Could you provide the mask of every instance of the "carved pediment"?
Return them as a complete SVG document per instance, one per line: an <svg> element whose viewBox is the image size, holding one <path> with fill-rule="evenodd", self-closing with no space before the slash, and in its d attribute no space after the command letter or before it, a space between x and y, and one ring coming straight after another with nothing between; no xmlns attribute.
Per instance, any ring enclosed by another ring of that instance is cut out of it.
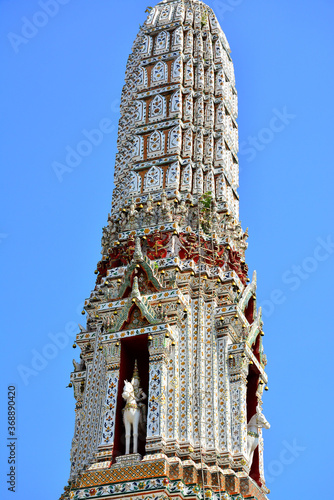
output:
<svg viewBox="0 0 334 500"><path fill-rule="evenodd" d="M126 297L132 289L135 277L138 277L138 285L140 292L147 293L158 291L162 289L162 284L159 279L156 271L152 266L148 258L141 253L140 238L136 238L136 247L133 258L126 271L123 282L120 288L119 293L120 298Z"/></svg>
<svg viewBox="0 0 334 500"><path fill-rule="evenodd" d="M144 316L142 312L138 306L133 306L129 312L128 317L121 327L121 330L135 329L140 328L146 327L150 325L150 323L146 317Z"/></svg>

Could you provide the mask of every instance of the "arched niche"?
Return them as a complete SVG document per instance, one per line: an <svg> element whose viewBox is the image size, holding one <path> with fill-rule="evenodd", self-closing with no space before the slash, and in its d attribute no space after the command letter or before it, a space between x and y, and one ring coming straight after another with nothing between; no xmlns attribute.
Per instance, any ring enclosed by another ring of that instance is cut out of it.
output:
<svg viewBox="0 0 334 500"><path fill-rule="evenodd" d="M123 422L123 414L122 410L125 406L125 402L122 395L125 380L131 381L135 363L137 359L138 370L141 382L141 387L147 396L146 405L148 400L149 380L149 363L148 336L145 334L136 336L122 338L120 342L121 346L120 372L118 389L115 428L115 440L113 452L113 462L117 456L125 455L125 430ZM138 442L138 454L145 455L146 431L144 435L139 433ZM132 441L131 446L130 450L132 450ZM135 311L137 307L132 310Z"/></svg>
<svg viewBox="0 0 334 500"><path fill-rule="evenodd" d="M256 309L255 303L255 299L251 296L248 301L247 305L245 307L244 311L243 311L246 318L249 324L252 324L254 320L254 317Z"/></svg>
<svg viewBox="0 0 334 500"><path fill-rule="evenodd" d="M252 363L249 367L249 372L247 378L247 393L246 397L247 413L247 423L249 423L250 419L255 415L258 404L258 398L257 394L259 382L260 375L257 367ZM260 478L259 455L259 448L258 445L254 452L253 459L250 471L250 477L261 486Z"/></svg>

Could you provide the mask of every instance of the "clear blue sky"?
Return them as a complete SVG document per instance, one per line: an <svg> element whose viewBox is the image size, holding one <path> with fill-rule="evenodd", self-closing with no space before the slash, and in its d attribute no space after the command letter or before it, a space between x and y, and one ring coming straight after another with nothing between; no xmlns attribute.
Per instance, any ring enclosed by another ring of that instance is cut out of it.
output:
<svg viewBox="0 0 334 500"><path fill-rule="evenodd" d="M94 270L100 255L101 228L105 224L111 201L119 103L126 61L149 0L117 2L110 0L57 0L58 12L40 15L42 0L0 0L2 75L1 163L2 167L0 243L2 287L1 304L2 336L0 498L14 498L4 485L4 476L8 472L6 442L6 396L8 384L17 385L17 425L18 429L17 500L57 500L68 480L70 447L74 426L74 401L72 390L66 389L75 352L71 347L77 322L82 322L81 305L94 286ZM265 460L271 500L313 499L328 496L332 471L333 423L332 354L333 350L332 289L334 258L333 199L333 21L334 5L332 0L209 0L231 45L239 99L241 221L249 230L248 265L258 271L258 300L264 305L265 337L270 391L264 395L264 412L272 427L265 434ZM103 126L102 140L74 160L70 168L66 162L66 153L79 147L85 133ZM54 162L67 166L67 171L56 177Z"/></svg>

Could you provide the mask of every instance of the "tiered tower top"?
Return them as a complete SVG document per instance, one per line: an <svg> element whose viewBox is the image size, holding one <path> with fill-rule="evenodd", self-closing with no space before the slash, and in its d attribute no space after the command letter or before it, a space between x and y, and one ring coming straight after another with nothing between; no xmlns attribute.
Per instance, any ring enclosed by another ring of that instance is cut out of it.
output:
<svg viewBox="0 0 334 500"><path fill-rule="evenodd" d="M115 187L113 195L112 212L113 219L123 206L131 203L131 198L137 203L160 200L164 190L168 199L175 198L195 203L199 196L210 191L218 203L224 203L231 214L238 220L239 207L237 190L238 184L238 160L237 95L229 45L212 9L199 0L183 0L169 1L165 0L150 10L148 18L140 30L127 64L125 85L122 93L117 155L115 169Z"/></svg>

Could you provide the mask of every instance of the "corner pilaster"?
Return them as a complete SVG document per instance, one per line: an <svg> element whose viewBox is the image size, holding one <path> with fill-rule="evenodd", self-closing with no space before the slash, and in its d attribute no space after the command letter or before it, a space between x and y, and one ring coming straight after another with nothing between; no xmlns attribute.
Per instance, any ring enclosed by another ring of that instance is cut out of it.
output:
<svg viewBox="0 0 334 500"><path fill-rule="evenodd" d="M237 470L243 469L247 463L247 413L246 408L247 386L248 363L243 352L236 350L238 345L230 345L228 349L228 360L231 413L231 421L232 449L234 464Z"/></svg>
<svg viewBox="0 0 334 500"><path fill-rule="evenodd" d="M169 341L167 335L169 335L168 330L153 336L149 348L149 395L147 419L147 430L146 449L147 453L165 452L166 436L167 399L167 365L168 345Z"/></svg>
<svg viewBox="0 0 334 500"><path fill-rule="evenodd" d="M105 397L103 407L101 441L98 449L100 455L107 459L111 459L112 457L114 444L116 419L117 402L120 367L120 360L121 348L120 344L117 340L104 347L104 352L106 359L105 390Z"/></svg>

